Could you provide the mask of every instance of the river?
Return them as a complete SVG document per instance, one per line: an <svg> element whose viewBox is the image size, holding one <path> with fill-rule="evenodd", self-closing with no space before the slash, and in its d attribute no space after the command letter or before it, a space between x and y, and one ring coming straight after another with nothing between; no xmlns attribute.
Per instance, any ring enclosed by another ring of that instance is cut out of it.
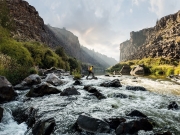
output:
<svg viewBox="0 0 180 135"><path fill-rule="evenodd" d="M17 124L17 122L13 120L11 113L12 110L21 107L27 108L28 107L38 108L37 117L39 119L48 118L52 117L55 118L56 126L53 135L68 135L73 134L71 130L72 125L74 124L80 114L84 112L89 114L94 117L100 119L109 118L115 116L125 116L126 112L132 109L135 109L140 111L146 115L156 123L152 131L144 132L146 131L139 131L138 134L141 135L153 135L154 131L165 131L167 130L171 132L175 135L180 135L180 110L168 110L167 106L168 106L171 101L176 101L177 104L180 105L180 85L170 81L158 79L151 79L140 77L135 78L131 76L123 76L107 77L103 75L99 75L97 80L86 80L85 77L81 79L82 85L80 86L75 86L81 94L81 95L65 97L67 96L60 96L60 94L53 94L41 97L31 98L25 102L22 102L28 98L24 95L30 90L22 91L18 91L18 98L14 101L2 104L5 109L2 120L2 123L0 123L0 135L22 135L26 132L27 135L31 135L31 131L27 132L27 126L25 123ZM100 100L92 96L82 88L86 85L91 85L99 90L103 94L108 98ZM102 87L99 85L103 82L112 80L114 79L119 79L123 87L116 88L108 87ZM56 87L62 90L71 86L74 82L71 76L64 76L63 80L67 82L63 85ZM149 91L136 91L126 90L126 85L135 86L141 86L145 87ZM113 98L111 95L114 93L120 93L124 94L128 96L128 98ZM114 134L114 131L108 135Z"/></svg>

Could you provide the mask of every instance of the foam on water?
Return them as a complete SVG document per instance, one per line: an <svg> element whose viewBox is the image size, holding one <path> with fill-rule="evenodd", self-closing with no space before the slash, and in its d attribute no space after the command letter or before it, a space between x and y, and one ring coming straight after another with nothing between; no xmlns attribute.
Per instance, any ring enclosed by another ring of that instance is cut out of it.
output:
<svg viewBox="0 0 180 135"><path fill-rule="evenodd" d="M3 117L0 124L0 135L24 135L24 133L27 129L27 125L25 123L17 124L16 120L15 122L14 120L11 113L11 110L7 108L4 108Z"/></svg>
<svg viewBox="0 0 180 135"><path fill-rule="evenodd" d="M170 101L176 101L180 106L180 100L179 96L175 95L173 91L179 91L179 86L171 82L165 81L154 81L150 79L142 78L137 78L136 80L131 77L127 76L119 77L112 77L98 76L98 80L87 80L84 78L81 80L83 84L82 86L74 86L82 94L75 96L60 96L60 94L54 94L41 97L33 98L23 103L15 102L8 103L4 106L8 107L12 107L12 103L17 107L18 105L23 106L26 108L29 107L38 108L37 119L42 119L51 117L55 118L56 124L56 128L53 135L65 135L71 133L71 128L81 113L87 113L94 117L101 119L109 118L114 117L124 117L126 113L133 109L139 110L146 115L156 123L154 130L158 130L162 129L171 131L175 134L180 134L180 110L168 110L167 107ZM15 133L16 131L16 135L21 135L21 132L25 133L27 126L23 123L20 125L13 121L12 117L9 112L9 116L5 116L6 121L10 121L6 125L5 121L2 129L1 127L0 133ZM83 89L84 85L90 85L94 87L107 97L106 99L99 100ZM114 79L120 79L123 86L118 88L106 87L100 87L100 84L105 81L113 80ZM57 88L62 90L66 88L71 86L74 82L71 77L64 77L65 84L57 87ZM140 86L144 86L148 91L136 91L126 90L126 85ZM109 96L114 93L120 93L124 94L128 96L128 98L113 98ZM153 133L153 131L146 132L144 131L139 131L138 134L141 135L149 135ZM20 97L23 98L25 94L22 92ZM11 127L11 129L8 128Z"/></svg>

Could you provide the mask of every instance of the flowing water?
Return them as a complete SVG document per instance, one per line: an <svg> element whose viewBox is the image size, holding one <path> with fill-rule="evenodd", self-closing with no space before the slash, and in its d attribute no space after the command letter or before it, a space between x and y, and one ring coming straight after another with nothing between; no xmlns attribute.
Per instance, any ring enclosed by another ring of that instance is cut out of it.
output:
<svg viewBox="0 0 180 135"><path fill-rule="evenodd" d="M175 101L180 107L180 85L174 83L169 81L161 80L155 80L144 78L139 77L135 80L132 76L112 77L98 76L98 80L87 80L84 78L81 80L83 85L81 86L75 86L81 94L76 96L60 96L60 94L54 94L41 97L31 98L25 102L23 102L27 97L23 96L29 91L18 91L19 95L16 101L11 102L3 104L5 111L3 117L2 123L0 123L0 135L22 135L27 131L27 126L25 123L17 124L13 119L10 111L19 107L25 107L23 108L32 107L38 109L37 116L40 119L53 117L56 122L56 126L53 135L68 135L73 134L71 131L71 127L75 122L80 114L84 112L89 114L93 117L100 119L110 118L115 116L120 117L125 116L126 112L132 109L136 109L147 115L155 124L153 131L148 131L149 132L141 131L138 132L139 135L153 135L154 131L171 131L175 135L180 135L180 110L168 110L167 107L171 101ZM84 85L91 85L96 88L108 98L99 100L83 89ZM100 83L114 79L119 79L123 87L116 88L108 87L100 87ZM73 85L74 81L71 76L64 77L64 79L67 83L61 86L56 87L61 90L62 90ZM141 86L145 87L149 91L134 91L124 89L128 85L135 86ZM128 96L128 98L113 98L111 95L114 93L120 93L124 94ZM30 135L30 131L26 134ZM108 135L115 133L113 132Z"/></svg>

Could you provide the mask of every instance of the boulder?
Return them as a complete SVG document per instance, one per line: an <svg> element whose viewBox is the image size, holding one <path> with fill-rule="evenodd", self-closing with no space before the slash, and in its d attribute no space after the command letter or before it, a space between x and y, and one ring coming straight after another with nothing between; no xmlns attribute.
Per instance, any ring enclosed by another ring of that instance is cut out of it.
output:
<svg viewBox="0 0 180 135"><path fill-rule="evenodd" d="M4 76L0 76L0 103L2 103L6 101L10 101L14 99L17 94L15 92L12 85Z"/></svg>
<svg viewBox="0 0 180 135"><path fill-rule="evenodd" d="M41 83L41 79L39 75L35 74L33 74L29 76L24 79L21 83L16 85L15 87L14 85L14 89L19 90L24 90L29 89L34 85L40 84Z"/></svg>
<svg viewBox="0 0 180 135"><path fill-rule="evenodd" d="M45 79L46 82L51 84L55 86L59 86L59 85L63 84L63 82L61 79L60 80L58 76L57 76L53 73L50 74L49 73Z"/></svg>
<svg viewBox="0 0 180 135"><path fill-rule="evenodd" d="M147 116L139 111L138 110L134 110L126 114L126 116L137 117L141 117L146 118Z"/></svg>
<svg viewBox="0 0 180 135"><path fill-rule="evenodd" d="M105 123L106 121L110 126L110 128L115 129L122 123L127 121L126 120L125 118L121 118L115 117L117 118L113 118L105 119Z"/></svg>
<svg viewBox="0 0 180 135"><path fill-rule="evenodd" d="M55 67L51 67L51 68L44 71L44 75L50 74L53 73L60 75L63 73L65 73L64 69L59 69Z"/></svg>
<svg viewBox="0 0 180 135"><path fill-rule="evenodd" d="M109 82L105 82L101 84L100 85L100 86L107 87L122 87L122 85L120 83L119 79L115 79Z"/></svg>
<svg viewBox="0 0 180 135"><path fill-rule="evenodd" d="M144 87L140 86L126 86L126 90L141 91L147 91Z"/></svg>
<svg viewBox="0 0 180 135"><path fill-rule="evenodd" d="M27 122L25 123L29 126L27 127L32 127L32 126L35 122L35 117L37 110L37 109L32 108L34 107L30 107L25 109L20 107L18 108L17 109L12 111L12 115L13 115L15 122L16 120L18 124L22 123L23 122Z"/></svg>
<svg viewBox="0 0 180 135"><path fill-rule="evenodd" d="M85 114L81 114L78 118L76 122L78 128L81 130L92 133L108 133L110 131L110 127L109 124L102 120L95 118L94 118L90 116Z"/></svg>
<svg viewBox="0 0 180 135"><path fill-rule="evenodd" d="M161 133L157 133L153 135L172 135L172 133L168 131Z"/></svg>
<svg viewBox="0 0 180 135"><path fill-rule="evenodd" d="M74 85L82 85L82 82L80 80L76 80L73 84Z"/></svg>
<svg viewBox="0 0 180 135"><path fill-rule="evenodd" d="M84 89L90 93L94 93L98 91L97 89L89 85L88 85L84 86L83 90Z"/></svg>
<svg viewBox="0 0 180 135"><path fill-rule="evenodd" d="M44 82L40 84L35 86L32 88L30 90L26 95L28 97L40 97L45 95L54 94L60 93L61 91L55 87L50 84L49 84L45 82Z"/></svg>
<svg viewBox="0 0 180 135"><path fill-rule="evenodd" d="M95 88L88 85L83 87L85 88L84 89L90 93L93 93L91 94L95 96L100 100L101 99L105 99L106 97Z"/></svg>
<svg viewBox="0 0 180 135"><path fill-rule="evenodd" d="M146 119L141 119L139 120L134 120L126 123L122 123L117 127L116 131L116 135L129 134L134 134L138 132L139 130L143 130L148 131L152 130L153 128L152 124Z"/></svg>
<svg viewBox="0 0 180 135"><path fill-rule="evenodd" d="M63 90L63 92L59 95L61 96L65 96L76 95L80 95L80 91L79 93L76 88L72 86L72 87L67 88Z"/></svg>
<svg viewBox="0 0 180 135"><path fill-rule="evenodd" d="M119 71L121 75L130 75L130 73L131 69L129 65L123 65L122 69Z"/></svg>
<svg viewBox="0 0 180 135"><path fill-rule="evenodd" d="M120 93L114 93L110 95L107 95L112 98L128 98L128 96L124 94Z"/></svg>
<svg viewBox="0 0 180 135"><path fill-rule="evenodd" d="M133 68L130 72L131 75L136 76L143 76L144 74L144 69L143 65L137 65L137 66Z"/></svg>
<svg viewBox="0 0 180 135"><path fill-rule="evenodd" d="M35 124L32 129L32 131L33 135L49 135L53 132L55 125L56 125L55 120L54 118L48 118L50 119L40 120L37 122Z"/></svg>
<svg viewBox="0 0 180 135"><path fill-rule="evenodd" d="M3 112L4 110L1 106L0 109L0 123L3 117Z"/></svg>
<svg viewBox="0 0 180 135"><path fill-rule="evenodd" d="M170 104L168 105L168 109L171 110L177 110L178 108L178 104L174 101L170 102Z"/></svg>

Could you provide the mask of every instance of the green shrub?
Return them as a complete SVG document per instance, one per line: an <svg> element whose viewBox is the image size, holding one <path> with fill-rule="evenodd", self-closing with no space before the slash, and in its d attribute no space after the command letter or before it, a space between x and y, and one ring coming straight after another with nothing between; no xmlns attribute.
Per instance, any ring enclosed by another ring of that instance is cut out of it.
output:
<svg viewBox="0 0 180 135"><path fill-rule="evenodd" d="M5 39L1 42L0 43L0 52L9 56L14 59L16 59L18 64L23 65L27 65L32 66L33 64L33 60L30 53L29 52L21 43L17 42L16 41L9 38L10 39Z"/></svg>
<svg viewBox="0 0 180 135"><path fill-rule="evenodd" d="M74 69L72 72L72 74L75 80L81 79L81 75L79 70L78 72L78 69Z"/></svg>
<svg viewBox="0 0 180 135"><path fill-rule="evenodd" d="M174 73L174 69L172 68L168 68L166 72L166 76L173 75Z"/></svg>
<svg viewBox="0 0 180 135"><path fill-rule="evenodd" d="M180 68L176 68L174 71L175 76L176 75L180 75Z"/></svg>
<svg viewBox="0 0 180 135"><path fill-rule="evenodd" d="M30 74L27 72L29 68L29 65L25 66L26 65L21 66L21 65L17 63L16 59L13 59L9 56L2 54L0 54L0 74L1 76L5 76L13 85L19 83L26 77Z"/></svg>
<svg viewBox="0 0 180 135"><path fill-rule="evenodd" d="M34 67L33 68L32 66L29 70L29 74L38 74L37 68L36 70Z"/></svg>
<svg viewBox="0 0 180 135"><path fill-rule="evenodd" d="M78 59L74 58L70 57L68 60L70 67L70 72L72 73L73 70L78 70L76 71L80 72L80 63L76 60Z"/></svg>

